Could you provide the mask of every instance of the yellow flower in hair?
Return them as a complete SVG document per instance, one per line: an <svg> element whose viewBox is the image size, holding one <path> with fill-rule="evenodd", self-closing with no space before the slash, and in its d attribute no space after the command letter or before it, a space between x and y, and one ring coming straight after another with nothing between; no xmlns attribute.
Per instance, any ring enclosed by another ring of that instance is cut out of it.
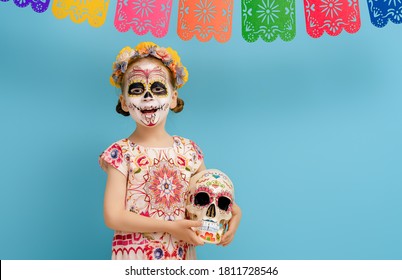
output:
<svg viewBox="0 0 402 280"><path fill-rule="evenodd" d="M119 53L116 58L116 61L112 64L113 71L112 75L110 79L110 83L114 86L119 88L124 74L130 62L138 58L142 58L150 56L154 57L158 59L172 72L173 76L176 81L177 88L181 88L188 80L188 72L186 68L182 65L180 57L176 51L169 47L167 48L163 48L152 42L143 42L138 44L135 48L128 47L124 47Z"/></svg>
<svg viewBox="0 0 402 280"><path fill-rule="evenodd" d="M189 74L187 68L183 66L184 69L183 70L184 74L183 79L183 84L185 84L188 80Z"/></svg>
<svg viewBox="0 0 402 280"><path fill-rule="evenodd" d="M120 85L115 83L115 82L112 76L110 78L110 82L112 86L120 88Z"/></svg>
<svg viewBox="0 0 402 280"><path fill-rule="evenodd" d="M121 62L121 61L125 61L127 60L134 55L134 51L131 47L127 46L120 51L116 58L116 61Z"/></svg>
<svg viewBox="0 0 402 280"><path fill-rule="evenodd" d="M152 47L157 47L157 45L155 43L151 42L141 42L143 43L139 43L135 48L140 54L147 54L149 53L149 49L154 48Z"/></svg>
<svg viewBox="0 0 402 280"><path fill-rule="evenodd" d="M170 55L173 61L175 61L175 64L180 64L180 58L177 52L176 51L169 47L167 48L166 49L166 50Z"/></svg>

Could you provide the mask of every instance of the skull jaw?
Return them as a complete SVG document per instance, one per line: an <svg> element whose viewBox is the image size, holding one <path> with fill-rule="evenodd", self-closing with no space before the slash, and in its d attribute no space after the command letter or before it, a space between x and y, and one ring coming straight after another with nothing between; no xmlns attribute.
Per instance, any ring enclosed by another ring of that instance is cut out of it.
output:
<svg viewBox="0 0 402 280"><path fill-rule="evenodd" d="M205 243L216 244L220 243L223 235L226 231L228 223L228 220L224 220L218 221L215 217L215 219L207 217L202 217L201 213L191 213L188 208L186 212L186 217L191 220L197 221L201 221L203 223L201 227L196 228L196 233Z"/></svg>
<svg viewBox="0 0 402 280"><path fill-rule="evenodd" d="M222 236L225 232L227 223L224 221L218 222L217 220L205 218L201 220L203 224L201 227L197 228L197 233L201 239L203 239L205 243L217 244L221 242Z"/></svg>
<svg viewBox="0 0 402 280"><path fill-rule="evenodd" d="M223 230L221 230L220 226L217 221L210 219L202 219L203 226L202 224L202 226L198 228L198 234L205 242L215 244L220 242Z"/></svg>

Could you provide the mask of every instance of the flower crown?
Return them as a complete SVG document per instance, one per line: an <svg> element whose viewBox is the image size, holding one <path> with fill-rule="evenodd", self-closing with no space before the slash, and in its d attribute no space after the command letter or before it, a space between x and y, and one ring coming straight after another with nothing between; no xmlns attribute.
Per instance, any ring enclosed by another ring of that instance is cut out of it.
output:
<svg viewBox="0 0 402 280"><path fill-rule="evenodd" d="M143 42L138 44L134 49L128 46L123 48L119 53L116 58L116 60L113 64L113 72L110 78L110 82L114 87L120 88L123 76L127 69L129 63L133 60L139 58L144 58L150 56L154 57L160 60L171 72L176 82L176 87L180 88L187 82L188 78L188 72L186 68L181 64L179 56L176 51L170 48L163 48L152 42Z"/></svg>

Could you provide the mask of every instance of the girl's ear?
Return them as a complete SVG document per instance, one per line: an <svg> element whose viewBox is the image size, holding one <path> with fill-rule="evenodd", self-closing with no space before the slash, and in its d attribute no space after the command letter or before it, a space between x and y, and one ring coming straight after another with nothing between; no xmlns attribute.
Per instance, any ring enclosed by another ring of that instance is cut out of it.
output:
<svg viewBox="0 0 402 280"><path fill-rule="evenodd" d="M125 99L122 93L119 97L119 98L121 105L122 110L126 112L129 112L128 108L126 104Z"/></svg>
<svg viewBox="0 0 402 280"><path fill-rule="evenodd" d="M177 102L178 92L175 90L172 95L172 99L170 105L170 109L172 109L176 107L177 106Z"/></svg>

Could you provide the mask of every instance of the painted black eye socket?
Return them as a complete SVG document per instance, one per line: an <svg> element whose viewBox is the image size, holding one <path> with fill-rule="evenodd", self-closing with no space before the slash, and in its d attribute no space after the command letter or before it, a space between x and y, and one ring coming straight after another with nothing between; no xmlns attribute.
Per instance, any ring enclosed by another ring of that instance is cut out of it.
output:
<svg viewBox="0 0 402 280"><path fill-rule="evenodd" d="M151 86L151 91L156 95L165 95L167 94L167 90L165 85L163 83L159 82L154 82Z"/></svg>
<svg viewBox="0 0 402 280"><path fill-rule="evenodd" d="M231 203L231 199L230 199L227 197L222 196L218 198L218 208L225 211L228 211L229 207Z"/></svg>
<svg viewBox="0 0 402 280"><path fill-rule="evenodd" d="M130 95L142 95L144 93L145 89L144 85L141 83L138 82L134 83L129 86L128 93Z"/></svg>
<svg viewBox="0 0 402 280"><path fill-rule="evenodd" d="M205 206L209 204L210 202L210 197L208 193L204 192L200 192L196 194L194 198L194 204L198 206Z"/></svg>

